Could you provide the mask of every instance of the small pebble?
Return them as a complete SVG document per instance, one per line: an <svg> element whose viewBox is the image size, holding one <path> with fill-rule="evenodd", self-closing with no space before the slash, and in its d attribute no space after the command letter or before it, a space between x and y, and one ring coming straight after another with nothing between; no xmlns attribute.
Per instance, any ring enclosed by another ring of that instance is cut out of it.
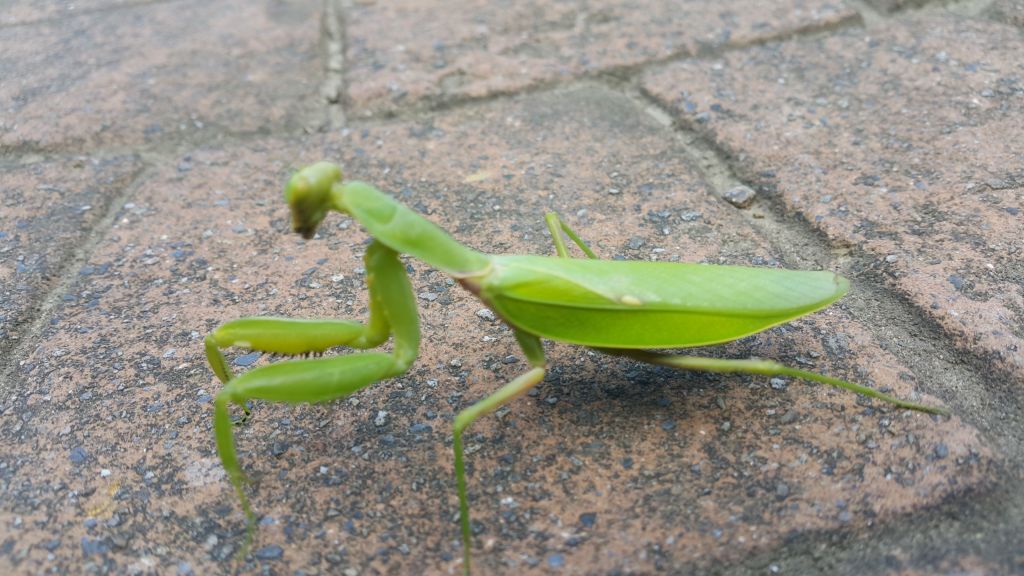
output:
<svg viewBox="0 0 1024 576"><path fill-rule="evenodd" d="M781 378L775 377L770 379L770 385L773 389L778 390L782 390L786 389L787 385L786 381Z"/></svg>
<svg viewBox="0 0 1024 576"><path fill-rule="evenodd" d="M788 410L780 419L780 423L787 424L793 423L797 420L798 416L796 412L792 410Z"/></svg>
<svg viewBox="0 0 1024 576"><path fill-rule="evenodd" d="M272 560L281 558L283 554L283 549L277 545L269 545L254 552L254 556L258 559L265 560Z"/></svg>
<svg viewBox="0 0 1024 576"><path fill-rule="evenodd" d="M562 568L565 564L565 560L563 555L559 554L554 554L549 556L547 562L550 568Z"/></svg>
<svg viewBox="0 0 1024 576"><path fill-rule="evenodd" d="M490 309L486 308L482 308L476 312L476 316L482 319L489 321L495 321L496 317L494 313Z"/></svg>
<svg viewBox="0 0 1024 576"><path fill-rule="evenodd" d="M379 410L374 421L375 425L379 427L384 426L387 422L388 412L383 410Z"/></svg>
<svg viewBox="0 0 1024 576"><path fill-rule="evenodd" d="M949 456L949 450L947 445L943 443L940 443L935 446L934 451L935 456L940 459L943 459Z"/></svg>
<svg viewBox="0 0 1024 576"><path fill-rule="evenodd" d="M87 557L92 555L105 553L109 551L109 548L102 540L82 537L80 542L83 555Z"/></svg>
<svg viewBox="0 0 1024 576"><path fill-rule="evenodd" d="M743 185L739 185L732 188L724 193L723 198L732 205L738 208L746 208L750 206L756 197L756 192L747 186Z"/></svg>
<svg viewBox="0 0 1024 576"><path fill-rule="evenodd" d="M260 358L261 354L260 352L251 352L251 353L240 356L234 359L233 364L237 366L247 367L253 364Z"/></svg>
<svg viewBox="0 0 1024 576"><path fill-rule="evenodd" d="M428 433L432 432L432 428L430 425L423 423L416 423L410 427L409 431L414 434Z"/></svg>
<svg viewBox="0 0 1024 576"><path fill-rule="evenodd" d="M776 497L781 500L787 498L790 493L790 489L788 485L784 482L779 482L776 486Z"/></svg>
<svg viewBox="0 0 1024 576"><path fill-rule="evenodd" d="M84 462L88 457L86 450L82 447L76 447L71 450L69 457L72 463L79 464Z"/></svg>

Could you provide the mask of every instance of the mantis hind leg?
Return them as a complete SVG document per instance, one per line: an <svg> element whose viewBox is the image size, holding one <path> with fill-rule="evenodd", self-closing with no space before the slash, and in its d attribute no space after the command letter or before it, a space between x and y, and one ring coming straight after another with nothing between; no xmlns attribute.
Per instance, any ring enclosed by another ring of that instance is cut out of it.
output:
<svg viewBox="0 0 1024 576"><path fill-rule="evenodd" d="M600 259L572 228L555 212L550 212L545 215L545 220L555 245L556 251L559 257L565 258L569 257L566 245L562 236L563 231L590 259Z"/></svg>
<svg viewBox="0 0 1024 576"><path fill-rule="evenodd" d="M243 488L245 481L234 444L234 428L230 419L229 408L231 404L245 405L248 400L257 399L295 404L324 402L344 397L372 383L404 373L417 356L420 335L415 298L403 265L394 251L375 241L368 248L366 256L367 281L371 295L371 319L367 326L341 321L331 321L321 340L303 323L277 320L272 325L278 328L306 326L297 345L294 340L273 344L274 350L287 352L300 344L306 348L323 349L329 347L339 334L353 337L346 344L354 346L363 346L383 342L390 332L395 336L392 353L364 353L352 355L280 362L258 368L236 377L229 377L215 400L214 427L218 452L229 479L240 500L248 522L247 540L242 552L251 544L255 528L255 517Z"/></svg>
<svg viewBox="0 0 1024 576"><path fill-rule="evenodd" d="M757 359L724 359L704 357L664 354L641 350L607 349L598 349L602 352L610 354L629 357L642 362L686 370L725 373L744 373L774 376L787 376L830 385L889 403L900 408L935 414L946 414L949 412L943 408L924 405L902 400L867 387L813 372L788 367L774 361Z"/></svg>
<svg viewBox="0 0 1024 576"><path fill-rule="evenodd" d="M538 337L515 331L517 339L533 368L513 380L494 393L460 412L455 418L453 428L455 468L460 511L461 533L464 557L464 573L468 576L470 572L471 552L471 527L464 460L462 436L467 427L479 418L492 412L522 395L542 381L545 374L545 361L543 348Z"/></svg>

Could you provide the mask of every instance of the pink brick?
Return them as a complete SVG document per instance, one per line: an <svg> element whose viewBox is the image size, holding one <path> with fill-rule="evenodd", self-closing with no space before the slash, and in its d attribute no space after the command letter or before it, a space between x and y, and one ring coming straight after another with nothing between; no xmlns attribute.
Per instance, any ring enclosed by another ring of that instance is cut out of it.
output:
<svg viewBox="0 0 1024 576"><path fill-rule="evenodd" d="M318 91L322 68L319 57L320 1L306 0L284 4L241 1L215 2L188 0L123 8L30 25L0 28L0 78L0 146L80 149L84 146L108 145L131 146L149 142L301 127L322 121Z"/></svg>
<svg viewBox="0 0 1024 576"><path fill-rule="evenodd" d="M474 0L410 0L395 2L353 3L346 14L346 87L355 113L391 112L404 107L511 92L545 83L661 60L676 55L752 42L805 29L824 28L859 17L855 11L838 3L819 0L743 0L726 5L710 0L682 3L665 1L626 3L603 0L595 2L519 2L507 5Z"/></svg>

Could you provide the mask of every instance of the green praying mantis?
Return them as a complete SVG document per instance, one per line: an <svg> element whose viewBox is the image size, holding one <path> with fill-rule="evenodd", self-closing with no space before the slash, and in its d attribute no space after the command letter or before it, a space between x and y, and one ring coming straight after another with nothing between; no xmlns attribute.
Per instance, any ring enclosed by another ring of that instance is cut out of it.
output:
<svg viewBox="0 0 1024 576"><path fill-rule="evenodd" d="M412 256L452 277L510 326L531 367L487 397L457 413L453 425L454 463L459 504L464 573L470 573L471 529L462 437L471 423L519 397L543 380L547 366L541 338L585 346L604 353L683 370L787 376L831 385L909 409L942 414L946 410L901 400L864 386L762 359L726 359L668 354L652 350L712 345L732 341L822 309L843 296L850 287L847 279L830 272L660 262L600 260L590 248L556 213L545 215L558 257L527 255L487 255L460 244L440 228L366 183L344 181L340 167L323 161L305 168L291 176L283 194L291 209L293 229L309 240L330 211L344 212L363 226L373 239L365 251L366 282L369 292L369 320L364 324L346 320L308 320L262 317L244 318L221 325L204 340L209 364L224 386L215 399L214 426L218 453L248 520L246 550L251 542L256 519L243 487L245 480L236 452L229 406L236 403L248 414L247 401L255 399L292 403L316 403L342 398L376 382L404 374L417 356L420 337L416 300L399 254ZM381 345L393 337L393 350L278 362L234 376L220 349L234 347L284 355L311 355L340 345L365 351ZM563 233L584 252L587 258L570 258Z"/></svg>

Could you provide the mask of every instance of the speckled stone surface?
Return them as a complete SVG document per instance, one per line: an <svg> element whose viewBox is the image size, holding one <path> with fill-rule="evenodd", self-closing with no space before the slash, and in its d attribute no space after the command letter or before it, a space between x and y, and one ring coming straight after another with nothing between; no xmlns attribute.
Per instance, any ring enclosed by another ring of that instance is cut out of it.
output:
<svg viewBox="0 0 1024 576"><path fill-rule="evenodd" d="M929 4L932 0L863 0L868 4L875 9L884 13L892 13L903 10L925 6Z"/></svg>
<svg viewBox="0 0 1024 576"><path fill-rule="evenodd" d="M949 407L952 418L909 413L838 390L791 379L677 372L548 342L549 374L537 390L473 425L467 435L475 574L1024 574L1024 405L1021 351L1022 36L1013 0L898 7L817 0L700 2L465 2L106 0L14 2L0 8L0 456L0 574L454 574L462 572L450 429L454 415L527 369L511 331L457 284L418 260L404 258L420 310L423 339L419 358L408 373L323 406L253 403L253 418L235 433L259 526L250 554L234 558L245 539L245 520L213 447L212 400L222 386L206 365L202 338L221 323L247 315L366 319L365 234L353 220L333 213L312 241L290 232L281 186L296 167L322 159L340 162L350 177L373 183L483 252L554 254L542 214L555 209L605 258L834 270L851 278L852 290L840 303L805 318L703 353L732 358L759 356L855 381L903 398ZM225 355L239 373L276 360L233 348Z"/></svg>
<svg viewBox="0 0 1024 576"><path fill-rule="evenodd" d="M76 273L66 269L72 255L105 213L109 205L139 171L141 163L132 156L102 157L83 156L72 158L45 159L29 158L26 162L2 167L4 177L0 183L0 329L0 346L7 350L23 336L34 318L40 301L65 273ZM82 275L93 273L90 268L83 268L76 272Z"/></svg>
<svg viewBox="0 0 1024 576"><path fill-rule="evenodd" d="M3 10L0 14L0 25L17 25L46 20L73 17L83 13L145 3L146 0L9 0L3 4Z"/></svg>
<svg viewBox="0 0 1024 576"><path fill-rule="evenodd" d="M235 1L213 3L189 0L141 5L19 26L0 27L0 126L0 147L61 148L78 151L84 146L107 145L130 146L178 137L266 131L319 122L323 115L316 110L321 64L319 60L319 1L307 0L286 3Z"/></svg>
<svg viewBox="0 0 1024 576"><path fill-rule="evenodd" d="M344 162L353 177L373 181L483 251L552 253L541 213L555 207L577 227L603 256L778 266L773 253L730 205L707 192L660 125L622 96L593 86L304 142L260 141L242 148L202 148L154 167L145 196L132 199L89 261L98 272L76 281L36 350L18 371L19 391L3 418L5 484L13 488L3 530L18 543L7 560L32 547L14 566L29 571L88 562L122 571L145 560L168 570L184 561L199 574L218 569L241 545L243 520L216 457L210 429L210 396L220 388L203 362L202 337L220 322L250 314L363 318L367 312L360 257L367 238L350 219L334 216L308 244L286 230L288 213L276 195L291 166L325 156ZM482 571L538 572L561 563L573 573L640 572L729 561L809 531L874 526L956 495L984 490L994 457L974 429L959 421L898 412L831 389L791 381L684 374L554 345L548 348L552 371L537 393L514 403L507 414L478 422L468 437L477 562ZM421 357L408 375L367 389L332 406L295 408L257 403L253 422L237 434L261 525L253 559L243 566L331 571L343 566L376 572L448 571L460 562L448 427L452 414L525 370L510 330L476 315L480 302L419 262L407 262L421 305L424 340ZM868 330L839 307L725 348L722 355L771 357L917 397L910 372L875 343ZM232 356L235 365L252 365L255 355Z"/></svg>
<svg viewBox="0 0 1024 576"><path fill-rule="evenodd" d="M1020 375L1024 375L1024 239L1024 141L1017 137L1024 132L1024 39L1017 29L952 17L899 19L870 34L855 30L817 39L768 45L717 58L676 63L645 77L645 88L679 114L679 118L729 152L739 169L772 190L791 212L798 213L833 240L867 250L876 258L876 271L967 348Z"/></svg>
<svg viewBox="0 0 1024 576"><path fill-rule="evenodd" d="M692 54L725 46L754 42L808 28L818 28L856 19L856 12L840 3L818 0L744 0L727 4L706 0L684 3L663 1L649 2L548 2L534 1L509 4L472 0L409 0L397 2L355 2L346 17L346 88L355 113L391 112L416 103L427 104L512 92L540 84L660 60L678 54Z"/></svg>
<svg viewBox="0 0 1024 576"><path fill-rule="evenodd" d="M987 15L996 20L1021 27L1024 27L1024 1L1018 0L995 0L988 8Z"/></svg>

